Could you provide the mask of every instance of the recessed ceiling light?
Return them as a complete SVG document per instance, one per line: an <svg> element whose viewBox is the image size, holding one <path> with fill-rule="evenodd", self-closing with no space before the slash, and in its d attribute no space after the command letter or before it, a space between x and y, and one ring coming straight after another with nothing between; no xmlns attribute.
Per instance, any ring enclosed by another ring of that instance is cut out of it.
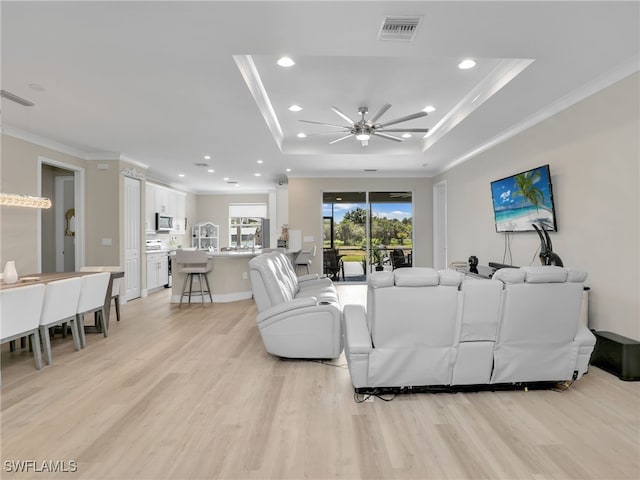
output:
<svg viewBox="0 0 640 480"><path fill-rule="evenodd" d="M235 183L234 185L235 187L239 187L239 183Z"/></svg>
<svg viewBox="0 0 640 480"><path fill-rule="evenodd" d="M284 171L288 172L291 172L291 168L288 168Z"/></svg>
<svg viewBox="0 0 640 480"><path fill-rule="evenodd" d="M301 132L297 134L297 137L300 138L306 138L306 134L302 132Z"/></svg>
<svg viewBox="0 0 640 480"><path fill-rule="evenodd" d="M211 158L211 156L209 155L205 155L204 158L206 160L210 160Z"/></svg>
<svg viewBox="0 0 640 480"><path fill-rule="evenodd" d="M288 110L289 110L293 112L298 112L302 110L302 109L303 108L298 105L294 104L290 106L289 105Z"/></svg>
<svg viewBox="0 0 640 480"><path fill-rule="evenodd" d="M263 162L263 160L257 160L258 165L259 164L262 164Z"/></svg>
<svg viewBox="0 0 640 480"><path fill-rule="evenodd" d="M207 169L208 173L213 173L216 171L213 169L208 169L208 171Z"/></svg>
<svg viewBox="0 0 640 480"><path fill-rule="evenodd" d="M401 137L406 138L410 138L413 136L409 133L405 133L401 135L403 136Z"/></svg>
<svg viewBox="0 0 640 480"><path fill-rule="evenodd" d="M457 66L461 69L468 69L473 68L476 64L476 62L474 60L470 59L466 59L464 60Z"/></svg>
<svg viewBox="0 0 640 480"><path fill-rule="evenodd" d="M259 173L254 173L255 178L256 177L260 177L262 175Z"/></svg>
<svg viewBox="0 0 640 480"><path fill-rule="evenodd" d="M226 182L229 181L229 177L224 177L223 180L224 181Z"/></svg>
<svg viewBox="0 0 640 480"><path fill-rule="evenodd" d="M179 174L179 177L185 177L185 174L181 174L183 173Z"/></svg>
<svg viewBox="0 0 640 480"><path fill-rule="evenodd" d="M430 113L436 110L434 106L428 105L423 110L424 112L429 113Z"/></svg>
<svg viewBox="0 0 640 480"><path fill-rule="evenodd" d="M294 65L295 65L295 63L291 58L287 57L282 57L277 60L277 64L282 67L290 67Z"/></svg>

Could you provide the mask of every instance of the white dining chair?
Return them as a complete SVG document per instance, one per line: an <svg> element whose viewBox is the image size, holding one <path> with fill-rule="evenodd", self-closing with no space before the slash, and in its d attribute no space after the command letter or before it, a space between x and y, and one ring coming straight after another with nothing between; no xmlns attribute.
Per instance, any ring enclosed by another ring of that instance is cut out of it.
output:
<svg viewBox="0 0 640 480"><path fill-rule="evenodd" d="M207 252L202 250L177 250L175 262L178 266L178 272L186 274L181 294L179 307L181 307L184 295L189 297L189 305L191 302L191 296L195 294L193 291L193 277L197 276L200 288L199 292L201 299L202 306L204 307L204 295L208 293L211 303L213 303L209 282L207 274L211 269L211 265L208 259ZM188 280L189 282L189 290L186 291ZM206 285L206 290L203 285L203 278Z"/></svg>
<svg viewBox="0 0 640 480"><path fill-rule="evenodd" d="M115 278L112 282L111 297L114 302L115 306L116 314L116 320L120 322L120 292L121 278ZM119 272L123 271L122 267L118 266L84 266L80 268L80 272Z"/></svg>
<svg viewBox="0 0 640 480"><path fill-rule="evenodd" d="M42 361L39 331L39 326L45 290L45 284L37 284L0 290L0 344L26 336L31 339L36 369L40 370L42 366Z"/></svg>
<svg viewBox="0 0 640 480"><path fill-rule="evenodd" d="M108 337L108 325L104 317L104 306L106 298L106 294L111 274L108 272L102 272L98 273L90 274L81 277L82 282L76 315L77 324L81 348L86 348L86 338L84 330L84 314L94 313L95 319L95 324L97 328L101 327L104 337Z"/></svg>
<svg viewBox="0 0 640 480"><path fill-rule="evenodd" d="M40 321L40 335L42 339L45 361L48 366L52 363L52 356L49 328L62 324L65 329L67 321L71 324L72 337L75 351L80 350L80 343L78 327L76 316L82 281L80 277L49 282L46 286Z"/></svg>

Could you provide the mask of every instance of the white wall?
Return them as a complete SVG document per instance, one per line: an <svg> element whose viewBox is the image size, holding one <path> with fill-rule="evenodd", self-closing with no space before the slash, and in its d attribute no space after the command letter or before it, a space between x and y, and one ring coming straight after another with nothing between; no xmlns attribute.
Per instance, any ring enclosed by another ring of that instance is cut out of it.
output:
<svg viewBox="0 0 640 480"><path fill-rule="evenodd" d="M504 234L495 233L491 197L490 182L544 164L550 165L558 228L558 233L551 233L554 251L560 255L565 265L585 270L590 274L586 284L591 287L589 325L592 329L609 331L640 340L639 226L640 222L639 169L640 150L638 141L640 129L639 112L639 85L640 75L636 73L459 166L433 179L434 183L447 179L449 261L464 260L471 255L478 256L482 265L492 261L503 262ZM534 232L512 234L513 265L540 264L535 252L540 242Z"/></svg>

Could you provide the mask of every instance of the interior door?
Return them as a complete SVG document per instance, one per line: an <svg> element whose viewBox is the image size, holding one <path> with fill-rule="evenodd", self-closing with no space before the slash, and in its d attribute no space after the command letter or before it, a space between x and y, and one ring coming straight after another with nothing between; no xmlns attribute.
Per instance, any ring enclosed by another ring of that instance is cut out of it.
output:
<svg viewBox="0 0 640 480"><path fill-rule="evenodd" d="M75 193L74 176L65 176L55 176L55 227L56 249L56 272L72 272L76 270L75 251L75 215L74 211L75 205Z"/></svg>
<svg viewBox="0 0 640 480"><path fill-rule="evenodd" d="M124 177L125 192L124 199L124 267L125 275L124 279L125 287L125 300L129 300L140 297L141 264L140 263L141 256L140 252L141 248L140 229L141 231L141 202L140 198L141 190L141 185L140 180L128 177Z"/></svg>

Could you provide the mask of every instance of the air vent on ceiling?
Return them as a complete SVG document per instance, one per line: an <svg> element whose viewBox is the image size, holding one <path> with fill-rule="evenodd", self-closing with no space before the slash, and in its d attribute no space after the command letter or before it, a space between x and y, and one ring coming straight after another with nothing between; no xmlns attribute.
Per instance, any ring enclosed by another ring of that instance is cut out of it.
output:
<svg viewBox="0 0 640 480"><path fill-rule="evenodd" d="M412 40L416 31L421 18L420 16L415 16L413 17L386 17L384 20L378 36L378 40L401 40L408 41Z"/></svg>
<svg viewBox="0 0 640 480"><path fill-rule="evenodd" d="M197 162L193 164L198 167L202 167L204 168L209 167L209 164L207 163Z"/></svg>
<svg viewBox="0 0 640 480"><path fill-rule="evenodd" d="M364 169L365 172L377 172L377 169Z"/></svg>
<svg viewBox="0 0 640 480"><path fill-rule="evenodd" d="M227 184L236 184L239 182L235 181L226 181Z"/></svg>

